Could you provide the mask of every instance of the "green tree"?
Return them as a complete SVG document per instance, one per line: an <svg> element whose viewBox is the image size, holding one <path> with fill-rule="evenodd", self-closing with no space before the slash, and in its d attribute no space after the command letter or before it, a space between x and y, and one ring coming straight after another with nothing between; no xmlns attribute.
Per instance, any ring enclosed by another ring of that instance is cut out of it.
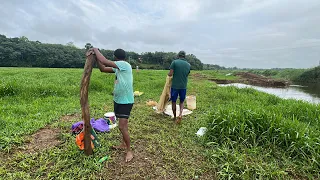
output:
<svg viewBox="0 0 320 180"><path fill-rule="evenodd" d="M73 42L69 42L65 45L71 47L76 47Z"/></svg>
<svg viewBox="0 0 320 180"><path fill-rule="evenodd" d="M22 35L19 39L20 41L25 42L29 42L29 39L27 37L23 36Z"/></svg>
<svg viewBox="0 0 320 180"><path fill-rule="evenodd" d="M84 48L80 49L74 46L73 42L70 42L65 45L42 43L39 41L30 41L27 37L23 36L18 38L8 38L4 35L0 35L0 66L9 66L32 67L66 68L83 68L85 61L85 56L86 50L93 47L90 43L86 43ZM135 52L127 51L127 61L130 56L130 62L133 67L138 66L142 68L144 67L150 69L168 69L172 61L177 58L177 54L173 52L162 52L158 51L154 52L147 52L139 54ZM203 70L203 65L199 59L194 55L187 55L187 61L192 65L192 69ZM100 49L101 53L107 58L113 60L113 50Z"/></svg>

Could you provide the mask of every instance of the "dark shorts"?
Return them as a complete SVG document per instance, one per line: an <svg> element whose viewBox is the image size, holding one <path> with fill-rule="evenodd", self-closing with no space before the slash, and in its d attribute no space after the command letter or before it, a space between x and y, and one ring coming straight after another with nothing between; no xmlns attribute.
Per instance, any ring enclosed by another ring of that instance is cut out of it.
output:
<svg viewBox="0 0 320 180"><path fill-rule="evenodd" d="M186 89L177 89L171 88L171 100L172 102L176 102L179 95L180 101L180 103L184 102L184 101L186 97Z"/></svg>
<svg viewBox="0 0 320 180"><path fill-rule="evenodd" d="M131 111L132 110L133 104L119 104L115 102L114 103L114 112L117 118L122 118L129 119Z"/></svg>

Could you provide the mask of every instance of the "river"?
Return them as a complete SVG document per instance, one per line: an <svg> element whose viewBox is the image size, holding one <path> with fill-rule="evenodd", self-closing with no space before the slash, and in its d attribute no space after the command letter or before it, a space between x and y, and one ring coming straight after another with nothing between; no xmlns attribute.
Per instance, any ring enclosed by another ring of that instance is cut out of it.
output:
<svg viewBox="0 0 320 180"><path fill-rule="evenodd" d="M307 102L316 104L320 104L320 84L310 84L296 85L292 85L286 88L282 88L262 87L249 85L238 83L234 83L230 84L221 84L218 86L234 86L240 88L251 88L264 92L275 95L281 98L288 99L293 99L307 101Z"/></svg>

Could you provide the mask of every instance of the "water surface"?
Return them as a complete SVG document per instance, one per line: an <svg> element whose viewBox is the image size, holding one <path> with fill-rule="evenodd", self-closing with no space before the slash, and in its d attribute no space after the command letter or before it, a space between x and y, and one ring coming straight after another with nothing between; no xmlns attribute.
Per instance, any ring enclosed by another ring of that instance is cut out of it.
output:
<svg viewBox="0 0 320 180"><path fill-rule="evenodd" d="M238 83L233 83L231 84L221 84L218 86L234 86L240 88L251 88L264 92L275 95L281 98L288 99L292 99L301 100L316 104L320 104L320 84L313 84L293 85L286 88L282 88L264 87L255 86Z"/></svg>

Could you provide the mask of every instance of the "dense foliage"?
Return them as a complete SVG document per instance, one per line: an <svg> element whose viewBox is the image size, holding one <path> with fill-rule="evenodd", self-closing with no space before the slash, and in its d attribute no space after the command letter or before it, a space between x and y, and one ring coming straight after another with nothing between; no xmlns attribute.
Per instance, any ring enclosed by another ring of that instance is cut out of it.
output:
<svg viewBox="0 0 320 180"><path fill-rule="evenodd" d="M227 68L223 66L221 66L214 64L203 64L203 69L206 70L236 70L240 68L234 67L227 67Z"/></svg>
<svg viewBox="0 0 320 180"><path fill-rule="evenodd" d="M0 67L35 67L58 68L83 68L85 61L85 56L86 48L80 49L74 46L72 42L65 44L67 45L42 43L38 41L31 41L26 37L23 36L19 38L8 38L4 35L0 35ZM172 52L148 52L139 54L134 52L127 52L127 59L133 67L138 66L143 69L168 69L171 63L177 56L177 54ZM197 70L202 70L203 66L200 60L194 54L188 54L186 58L191 65L192 69ZM101 51L108 59L113 59L113 50L107 50L101 49ZM92 46L88 42L85 47Z"/></svg>
<svg viewBox="0 0 320 180"><path fill-rule="evenodd" d="M212 97L215 101L214 104L218 104L218 107L211 111L208 116L208 123L207 142L213 149L212 154L208 155L214 163L214 166L219 167L221 176L226 177L222 179L232 178L237 179L286 179L285 176L289 174L296 176L304 175L317 176L320 168L319 125L320 111L318 106L300 101L290 100L286 100L248 88L240 89L233 87L228 87L224 89L216 89ZM290 167L294 167L294 172L291 171ZM261 166L256 166L262 161ZM231 163L225 163L226 160Z"/></svg>
<svg viewBox="0 0 320 180"><path fill-rule="evenodd" d="M301 82L302 82L319 83L320 81L320 66L316 67L312 69L308 70L304 72L298 77L294 80Z"/></svg>
<svg viewBox="0 0 320 180"><path fill-rule="evenodd" d="M320 66L317 67L309 69L277 69L257 70L250 70L249 72L269 77L278 78L284 79L299 83L319 83L320 81Z"/></svg>

